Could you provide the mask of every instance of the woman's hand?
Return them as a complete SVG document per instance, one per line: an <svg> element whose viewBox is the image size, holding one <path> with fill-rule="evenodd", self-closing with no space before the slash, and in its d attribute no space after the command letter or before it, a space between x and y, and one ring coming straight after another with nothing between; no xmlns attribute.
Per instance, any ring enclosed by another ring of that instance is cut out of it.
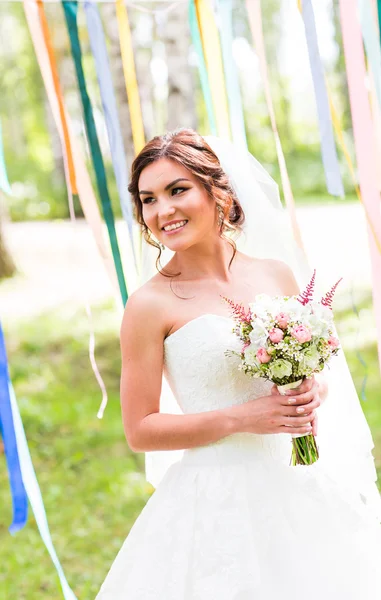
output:
<svg viewBox="0 0 381 600"><path fill-rule="evenodd" d="M316 434L317 428L317 417L315 411L320 405L320 399L318 393L318 383L313 379L304 381L294 392L292 396L286 395L282 396L274 385L269 396L264 396L237 406L231 407L225 411L236 420L235 431L262 434L287 433L294 434Z"/></svg>
<svg viewBox="0 0 381 600"><path fill-rule="evenodd" d="M286 397L288 397L288 402L299 410L299 408L304 408L305 412L309 412L311 415L311 402L306 405L303 401L303 395L307 392L314 392L314 399L318 399L319 404L316 406L320 406L322 401L321 394L321 384L313 377L304 380L300 386L286 392ZM311 420L312 428L312 433L315 437L317 434L318 420L318 416L316 412L313 411L313 419ZM272 385L271 392L272 395L281 395L276 385ZM299 414L303 414L301 409ZM303 404L300 404L301 400Z"/></svg>

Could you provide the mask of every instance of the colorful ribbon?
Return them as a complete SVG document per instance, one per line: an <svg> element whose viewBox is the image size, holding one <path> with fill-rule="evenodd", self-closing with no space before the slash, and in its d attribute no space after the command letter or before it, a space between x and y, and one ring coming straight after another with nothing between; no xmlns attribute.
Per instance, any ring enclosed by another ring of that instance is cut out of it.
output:
<svg viewBox="0 0 381 600"><path fill-rule="evenodd" d="M217 135L217 129L210 86L208 76L198 23L196 9L194 0L190 0L189 7L189 18L192 43L197 55L197 61L200 79L201 87L203 94L204 100L209 122L209 127L212 135Z"/></svg>
<svg viewBox="0 0 381 600"><path fill-rule="evenodd" d="M29 500L40 535L55 567L58 575L65 600L76 600L76 596L68 584L54 547L52 541L43 500L31 458L25 433L13 388L10 380L8 390L10 399L12 414L19 457L22 477Z"/></svg>
<svg viewBox="0 0 381 600"><path fill-rule="evenodd" d="M86 220L92 231L99 252L112 285L113 289L118 290L118 284L115 269L112 258L103 238L103 224L87 170L79 147L70 129L67 115L64 105L58 77L58 71L51 43L50 36L42 3L32 2L24 0L23 6L31 37L45 87L48 99L61 141L66 169L68 190L73 194L77 193L76 186L78 185L79 198ZM70 193L69 195L69 207L70 205Z"/></svg>
<svg viewBox="0 0 381 600"><path fill-rule="evenodd" d="M2 327L0 322L0 432L3 438L5 455L9 476L13 508L13 521L9 528L10 533L13 534L25 526L28 515L28 504L26 492L22 478L15 432L10 399L8 383L9 379L8 367L5 343Z"/></svg>
<svg viewBox="0 0 381 600"><path fill-rule="evenodd" d="M232 12L232 0L218 0L217 4L219 19L219 27L226 84L229 103L230 122L232 131L233 141L247 149L247 142L244 119L244 114L240 89L238 74L232 51L233 43Z"/></svg>
<svg viewBox="0 0 381 600"><path fill-rule="evenodd" d="M12 195L12 191L9 182L6 169L4 154L3 141L2 130L1 119L0 121L0 188L4 193L8 195Z"/></svg>
<svg viewBox="0 0 381 600"><path fill-rule="evenodd" d="M369 0L359 0L359 13L363 39L369 64L373 74L374 84L380 108L381 106L381 51L378 27L376 25L373 14L372 7Z"/></svg>
<svg viewBox="0 0 381 600"><path fill-rule="evenodd" d="M106 42L98 7L93 0L85 0L84 6L86 15L91 49L94 57L97 75L101 96L115 176L123 215L128 227L133 254L137 270L137 261L133 239L133 219L131 199L128 190L127 162L123 142L112 78L107 52Z"/></svg>
<svg viewBox="0 0 381 600"><path fill-rule="evenodd" d="M145 144L145 136L139 94L134 58L131 33L127 10L123 0L116 0L116 13L118 25L121 53L124 74L130 114L131 125L135 154L138 154Z"/></svg>
<svg viewBox="0 0 381 600"><path fill-rule="evenodd" d="M328 192L333 195L343 197L344 191L336 149L332 124L330 113L328 96L325 82L323 66L319 51L315 20L313 8L311 0L304 0L302 6L302 15L305 29L310 65L314 88L318 117L323 162Z"/></svg>
<svg viewBox="0 0 381 600"><path fill-rule="evenodd" d="M107 183L106 173L102 157L90 100L87 90L85 78L82 63L82 54L77 23L78 3L70 0L63 0L62 3L70 40L72 55L74 62L82 104L87 135L90 148L99 194L101 201L103 213L108 231L113 256L123 303L126 304L128 297L118 242L116 234L114 216L111 204Z"/></svg>
<svg viewBox="0 0 381 600"><path fill-rule="evenodd" d="M246 4L253 41L257 53L267 106L274 135L283 189L286 205L288 209L295 239L304 255L305 251L296 215L295 204L289 178L285 159L281 143L276 121L275 113L272 100L268 71L264 41L260 0L246 0Z"/></svg>
<svg viewBox="0 0 381 600"><path fill-rule="evenodd" d="M200 34L208 75L216 120L218 135L224 138L230 139L231 135L227 97L219 36L213 11L211 6L209 0L195 0L195 5Z"/></svg>
<svg viewBox="0 0 381 600"><path fill-rule="evenodd" d="M375 144L372 119L367 90L365 86L366 72L361 32L357 16L357 0L340 0L340 15L342 27L344 51L346 63L347 76L357 160L361 193L364 203L367 207L370 221L373 226L377 240L381 238L381 218L379 210L380 196L377 185L377 167L375 157ZM381 256L372 232L369 227L368 230L373 280L373 295L378 343L380 367L381 366Z"/></svg>

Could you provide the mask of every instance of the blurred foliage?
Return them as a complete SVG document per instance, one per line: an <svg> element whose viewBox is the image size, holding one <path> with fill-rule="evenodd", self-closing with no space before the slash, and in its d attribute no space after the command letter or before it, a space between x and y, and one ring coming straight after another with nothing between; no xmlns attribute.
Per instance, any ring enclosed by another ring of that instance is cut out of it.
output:
<svg viewBox="0 0 381 600"><path fill-rule="evenodd" d="M92 600L130 529L152 492L151 486L145 482L143 455L131 453L124 438L119 401L120 356L118 334L119 323L111 302L94 308L94 321L96 325L96 357L109 392L109 403L102 421L96 417L101 395L90 367L88 355L88 322L85 313L67 306L29 321L7 325L5 332L11 373L33 461L44 499L53 540L69 582L80 600ZM42 598L60 600L62 596L53 566L41 540L31 513L26 528L13 537L7 531L11 518L11 502L4 454L0 454L0 503L2 507L0 527L0 600L38 600ZM375 342L371 343L360 350L368 365L367 401L362 404L376 443L375 455L378 471L381 476L381 406L379 400L380 380ZM364 372L353 345L353 335L360 325L351 308L345 306L337 312L337 324L357 389L361 388ZM372 324L371 298L367 297L357 305L362 323Z"/></svg>
<svg viewBox="0 0 381 600"><path fill-rule="evenodd" d="M13 195L5 201L12 220L24 220L65 218L69 216L61 148L55 125L51 114L21 3L1 3L0 8L0 83L2 91L0 98L0 114L3 118L4 147L9 179L12 184ZM327 195L316 122L309 124L294 123L292 119L289 83L279 70L279 41L281 33L281 13L279 0L270 0L263 5L263 19L274 105L294 195L297 202L307 202L325 199ZM77 87L62 10L60 6L46 5L46 9L67 106L75 133L87 158L88 154ZM276 180L280 181L275 145L262 91L257 98L251 98L245 112L249 145L252 152L259 157ZM121 217L120 205L111 162L93 59L90 53L88 36L83 11L79 11L79 24L88 89L92 101L108 176L110 194L116 216ZM349 111L342 48L339 28L336 27L337 58L330 67L330 80L352 153ZM251 40L244 2L235 2L235 35ZM195 72L197 106L196 110L200 131L207 131L206 113L195 65L189 64ZM345 187L351 199L353 195L353 183L350 179L346 165L342 163L342 171ZM88 162L89 172L94 185L93 166ZM333 8L332 19L337 25L337 12ZM77 215L82 215L80 206L76 206Z"/></svg>

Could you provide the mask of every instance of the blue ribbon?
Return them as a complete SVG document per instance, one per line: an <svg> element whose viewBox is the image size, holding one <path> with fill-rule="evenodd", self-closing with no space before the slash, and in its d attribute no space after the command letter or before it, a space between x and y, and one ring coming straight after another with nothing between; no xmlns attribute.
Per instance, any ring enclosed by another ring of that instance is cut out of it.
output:
<svg viewBox="0 0 381 600"><path fill-rule="evenodd" d="M65 577L53 545L49 529L47 518L41 493L34 469L27 442L19 410L13 388L11 382L8 380L8 395L10 399L12 413L22 476L25 487L38 529L58 574L63 594L65 600L77 600Z"/></svg>
<svg viewBox="0 0 381 600"><path fill-rule="evenodd" d="M237 69L233 57L232 50L233 42L232 19L232 0L219 0L217 5L219 17L219 28L223 59L224 69L229 105L230 120L233 138L234 142L247 149L247 142L244 119L244 114Z"/></svg>
<svg viewBox="0 0 381 600"><path fill-rule="evenodd" d="M85 10L91 48L94 59L105 118L113 166L123 215L128 227L136 269L137 267L137 260L133 240L133 219L131 199L128 190L128 183L127 162L122 138L120 125L111 72L108 57L105 37L98 7L92 0L85 0L84 6Z"/></svg>
<svg viewBox="0 0 381 600"><path fill-rule="evenodd" d="M12 192L7 175L6 167L5 163L4 154L3 144L2 127L0 120L0 189L5 193L12 196Z"/></svg>
<svg viewBox="0 0 381 600"><path fill-rule="evenodd" d="M24 527L27 521L28 515L28 500L22 477L18 452L9 391L9 380L8 367L5 343L2 327L0 322L0 432L3 438L6 460L9 476L13 508L13 521L9 528L10 533L13 534Z"/></svg>
<svg viewBox="0 0 381 600"><path fill-rule="evenodd" d="M328 95L325 83L324 72L319 50L314 14L311 0L303 0L302 7L302 14L305 28L310 64L314 87L318 116L321 144L322 156L328 192L333 195L343 197L344 191L335 144L333 129L329 105Z"/></svg>
<svg viewBox="0 0 381 600"><path fill-rule="evenodd" d="M210 130L212 135L217 135L217 129L213 106L212 98L209 81L202 44L198 23L196 8L194 0L190 0L189 7L189 18L192 43L197 54L198 60L198 65L200 80L208 117Z"/></svg>

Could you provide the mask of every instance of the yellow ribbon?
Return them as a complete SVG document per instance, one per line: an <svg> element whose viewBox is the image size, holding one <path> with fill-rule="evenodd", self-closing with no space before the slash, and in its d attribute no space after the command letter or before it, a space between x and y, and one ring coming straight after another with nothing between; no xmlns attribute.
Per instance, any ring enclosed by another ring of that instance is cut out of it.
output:
<svg viewBox="0 0 381 600"><path fill-rule="evenodd" d="M217 126L218 134L223 138L231 139L231 135L228 104L226 89L219 34L215 21L214 14L210 4L208 0L195 0L196 11L208 75Z"/></svg>
<svg viewBox="0 0 381 600"><path fill-rule="evenodd" d="M133 51L130 26L126 7L123 0L116 0L116 13L118 25L122 61L130 114L131 125L135 154L138 154L145 144L145 136L139 94Z"/></svg>
<svg viewBox="0 0 381 600"><path fill-rule="evenodd" d="M260 0L246 0L247 11L254 44L257 53L265 96L275 141L285 201L288 209L295 239L304 254L306 254L299 227L296 216L295 204L284 155L277 126L274 108L272 100L264 41Z"/></svg>

